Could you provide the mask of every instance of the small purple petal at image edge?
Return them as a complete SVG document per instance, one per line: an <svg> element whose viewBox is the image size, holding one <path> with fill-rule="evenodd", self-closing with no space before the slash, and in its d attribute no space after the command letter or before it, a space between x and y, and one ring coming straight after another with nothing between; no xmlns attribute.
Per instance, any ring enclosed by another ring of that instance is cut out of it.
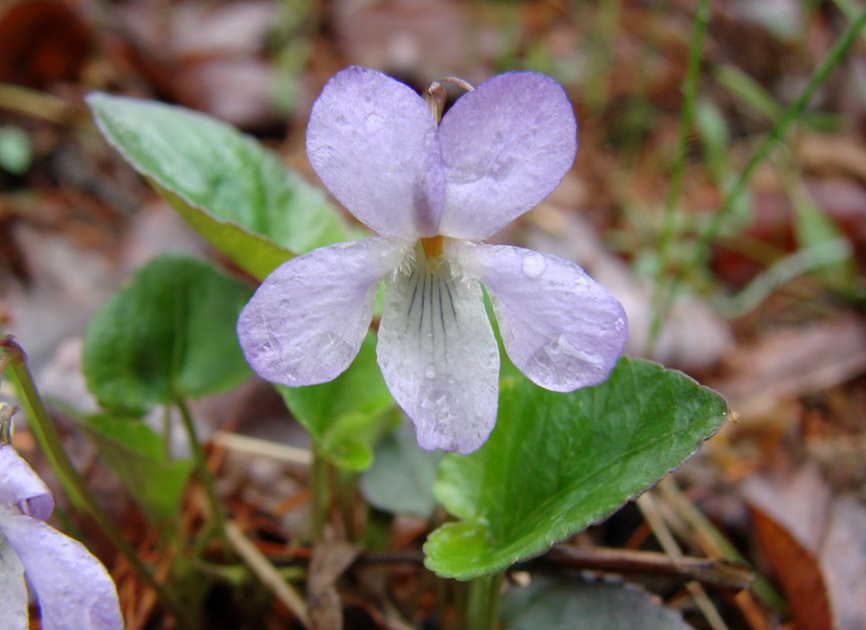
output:
<svg viewBox="0 0 866 630"><path fill-rule="evenodd" d="M495 425L498 402L499 352L483 301L482 282L490 294L509 358L531 380L544 388L563 392L605 381L629 339L626 316L620 302L572 262L522 248L481 243L547 197L571 167L577 150L575 117L566 93L552 78L529 71L496 76L456 100L438 126L423 98L407 86L379 72L352 66L332 77L314 104L307 130L307 153L316 173L338 201L379 236L324 247L284 263L267 277L240 315L237 332L248 362L263 379L292 386L314 385L334 379L356 355L372 318L373 301L383 278L385 291L377 348L378 362L391 394L415 424L419 446L469 454L483 445Z"/></svg>
<svg viewBox="0 0 866 630"><path fill-rule="evenodd" d="M54 502L47 487L11 445L3 444L0 448L0 535L16 555L37 595L43 630L122 630L123 622L115 586L105 568L84 546L43 522L53 513ZM3 602L2 610L14 606L14 602ZM6 619L0 619L0 623L6 629Z"/></svg>

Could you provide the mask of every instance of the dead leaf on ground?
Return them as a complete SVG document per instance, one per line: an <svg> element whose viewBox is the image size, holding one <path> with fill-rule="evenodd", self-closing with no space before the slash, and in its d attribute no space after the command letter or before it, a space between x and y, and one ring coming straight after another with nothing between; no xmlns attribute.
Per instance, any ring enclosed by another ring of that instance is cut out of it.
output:
<svg viewBox="0 0 866 630"><path fill-rule="evenodd" d="M791 475L778 472L773 478L753 475L740 487L749 506L757 541L783 588L798 630L860 630L866 626L866 509L860 501L850 495L834 496L815 463L809 463Z"/></svg>
<svg viewBox="0 0 866 630"><path fill-rule="evenodd" d="M726 396L735 410L743 416L758 415L768 409L775 408L782 401L818 391L843 383L866 371L866 325L859 316L841 315L827 321L811 323L806 326L765 333L759 341L750 346L740 345L724 358L727 376L707 380L707 384Z"/></svg>

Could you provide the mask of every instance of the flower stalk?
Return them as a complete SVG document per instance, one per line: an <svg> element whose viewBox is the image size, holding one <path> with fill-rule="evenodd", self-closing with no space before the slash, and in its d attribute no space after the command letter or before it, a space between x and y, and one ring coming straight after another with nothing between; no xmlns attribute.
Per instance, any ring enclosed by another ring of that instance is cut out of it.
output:
<svg viewBox="0 0 866 630"><path fill-rule="evenodd" d="M188 611L181 606L164 586L157 582L149 570L141 561L136 552L115 527L90 492L85 481L72 464L62 446L60 437L46 410L27 366L26 354L9 334L0 338L0 366L7 365L7 374L17 391L19 400L30 421L30 426L41 448L59 479L64 490L75 506L93 519L119 552L125 557L135 572L156 594L182 627L192 629L195 625Z"/></svg>
<svg viewBox="0 0 866 630"><path fill-rule="evenodd" d="M192 416L188 406L183 398L179 397L174 401L180 413L183 424L188 436L198 477L204 488L207 496L211 514L210 518L214 528L216 529L226 551L231 549L226 532L226 519L216 491L213 479L208 468L206 455L197 434Z"/></svg>
<svg viewBox="0 0 866 630"><path fill-rule="evenodd" d="M475 630L496 630L499 624L501 592L505 574L501 573L476 578L470 582L466 614L466 627Z"/></svg>

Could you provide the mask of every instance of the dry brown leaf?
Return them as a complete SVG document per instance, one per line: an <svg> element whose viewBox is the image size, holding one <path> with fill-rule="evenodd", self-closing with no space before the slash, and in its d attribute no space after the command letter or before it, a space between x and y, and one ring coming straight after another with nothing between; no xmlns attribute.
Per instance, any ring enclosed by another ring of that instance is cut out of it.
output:
<svg viewBox="0 0 866 630"><path fill-rule="evenodd" d="M758 543L782 586L799 630L830 628L834 630L862 630L866 625L866 507L854 497L845 495L834 498L816 463L809 463L790 476L777 470L773 479L754 475L740 487L749 506Z"/></svg>
<svg viewBox="0 0 866 630"><path fill-rule="evenodd" d="M359 550L345 542L319 543L314 548L307 581L308 591L307 597L310 622L313 630L338 630L343 627L341 602L334 583L357 557Z"/></svg>
<svg viewBox="0 0 866 630"><path fill-rule="evenodd" d="M750 511L757 540L781 584L792 613L797 630L832 630L832 621L827 591L816 557L802 546L788 530L758 508L751 506Z"/></svg>
<svg viewBox="0 0 866 630"><path fill-rule="evenodd" d="M793 398L825 389L844 382L866 371L866 325L860 318L850 315L842 315L831 320L765 334L757 343L751 346L739 346L724 359L730 376L710 380L707 384L726 396L735 410L744 415L776 406L780 400Z"/></svg>
<svg viewBox="0 0 866 630"><path fill-rule="evenodd" d="M861 630L866 627L866 507L854 496L840 496L833 501L830 514L830 522L821 547L820 562L829 592L834 620L834 630Z"/></svg>

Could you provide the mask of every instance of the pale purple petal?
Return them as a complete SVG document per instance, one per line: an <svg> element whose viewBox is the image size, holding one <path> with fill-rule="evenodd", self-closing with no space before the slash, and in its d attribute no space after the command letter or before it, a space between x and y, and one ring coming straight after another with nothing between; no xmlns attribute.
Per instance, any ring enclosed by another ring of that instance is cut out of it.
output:
<svg viewBox="0 0 866 630"><path fill-rule="evenodd" d="M48 488L27 463L10 444L0 445L0 504L7 505L41 520L49 518L54 508L54 500Z"/></svg>
<svg viewBox="0 0 866 630"><path fill-rule="evenodd" d="M532 72L500 74L459 98L443 118L439 131L446 181L445 205L440 225L440 234L465 239L482 239L493 235L518 216L540 203L559 183L573 163L577 147L575 118L569 99L559 84L551 78Z"/></svg>
<svg viewBox="0 0 866 630"><path fill-rule="evenodd" d="M81 544L55 530L43 522L27 516L6 513L0 517L0 529L21 560L29 580L36 592L40 607L43 630L122 630L123 624L115 586L102 564Z"/></svg>
<svg viewBox="0 0 866 630"><path fill-rule="evenodd" d="M377 350L379 364L388 387L397 402L414 422L419 446L428 450L436 448L468 454L481 446L494 426L497 412L499 361L498 348L484 307L481 287L477 282L453 277L448 264L444 263L431 273L423 264L411 274L402 274L387 279Z"/></svg>
<svg viewBox="0 0 866 630"><path fill-rule="evenodd" d="M28 630L28 598L24 578L24 569L17 555L2 535L2 529L0 529L0 620L3 630Z"/></svg>
<svg viewBox="0 0 866 630"><path fill-rule="evenodd" d="M327 83L313 107L307 129L306 143L309 160L324 184L339 201L361 221L381 236L397 236L411 239L437 234L444 196L444 180L436 124L423 99L411 88L379 72L354 66L338 73Z"/></svg>
<svg viewBox="0 0 866 630"><path fill-rule="evenodd" d="M237 330L242 349L251 367L264 379L294 387L322 383L332 380L346 369L357 354L369 326L380 281L383 275L400 264L406 244L376 237L320 248L283 264L267 277L240 314Z"/></svg>
<svg viewBox="0 0 866 630"><path fill-rule="evenodd" d="M530 380L547 389L564 392L605 381L621 353L628 338L626 315L619 301L575 264L557 257L517 247L451 242L444 252L459 264L467 274L480 280L489 290L505 348L510 359Z"/></svg>

